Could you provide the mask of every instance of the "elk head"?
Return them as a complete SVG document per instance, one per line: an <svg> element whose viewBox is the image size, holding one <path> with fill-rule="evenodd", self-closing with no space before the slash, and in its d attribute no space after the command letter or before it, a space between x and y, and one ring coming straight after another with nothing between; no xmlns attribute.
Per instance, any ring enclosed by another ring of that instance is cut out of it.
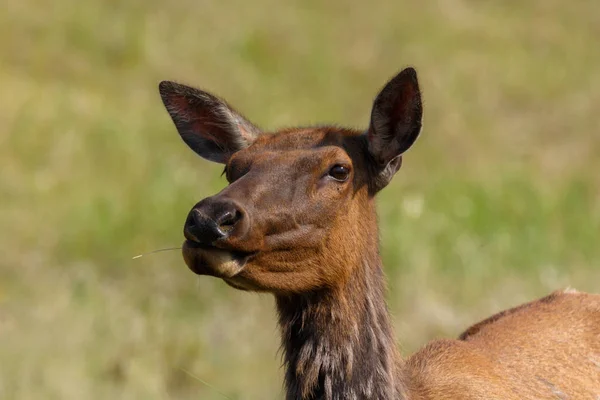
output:
<svg viewBox="0 0 600 400"><path fill-rule="evenodd" d="M206 92L168 81L160 82L159 89L163 102L184 142L202 158L225 165L225 176L230 184L217 194L199 201L190 211L184 225L183 257L190 269L198 274L216 276L238 289L273 292L277 294L300 293L340 285L351 275L351 267L369 246L376 249L377 235L376 217L372 197L387 184L401 165L402 155L415 141L421 129L422 109L420 93L415 70L409 67L389 81L375 99L368 130L363 132L333 127L295 128L265 134L222 100Z"/></svg>

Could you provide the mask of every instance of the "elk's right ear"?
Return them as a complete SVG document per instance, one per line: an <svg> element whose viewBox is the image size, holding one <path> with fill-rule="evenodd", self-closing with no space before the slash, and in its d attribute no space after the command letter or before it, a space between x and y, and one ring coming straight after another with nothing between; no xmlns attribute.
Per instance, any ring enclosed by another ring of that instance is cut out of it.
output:
<svg viewBox="0 0 600 400"><path fill-rule="evenodd" d="M260 132L260 130L220 99L206 92L187 86L168 81L164 81L159 84L159 90L162 100L174 123L181 137L188 146L198 154L208 160L225 164L232 154L252 144Z"/></svg>
<svg viewBox="0 0 600 400"><path fill-rule="evenodd" d="M402 154L411 147L417 138L421 130L423 113L421 98L416 71L412 68L406 68L388 82L378 95L374 101L369 129L367 133L368 150L375 163L376 173L372 185L373 192L377 192L387 185L402 164Z"/></svg>

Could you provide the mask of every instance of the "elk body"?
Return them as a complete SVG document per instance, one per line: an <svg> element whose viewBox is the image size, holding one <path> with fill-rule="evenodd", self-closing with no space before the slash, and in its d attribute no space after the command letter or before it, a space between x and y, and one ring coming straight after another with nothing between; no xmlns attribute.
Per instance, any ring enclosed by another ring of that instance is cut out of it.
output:
<svg viewBox="0 0 600 400"><path fill-rule="evenodd" d="M367 131L358 131L329 126L291 129L264 133L220 99L203 91L167 81L160 84L160 95L184 142L204 159L224 164L229 185L216 195L203 199L194 206L185 220L183 254L186 263L196 274L217 276L236 289L269 292L275 296L285 364L285 386L288 400L382 399L600 399L600 296L574 292L555 292L549 296L496 315L468 329L458 340L435 340L407 359L402 359L397 349L384 297L384 278L378 246L378 233L374 196L388 184L400 167L403 153L412 145L421 131L422 103L415 70L409 67L390 80L376 97Z"/></svg>

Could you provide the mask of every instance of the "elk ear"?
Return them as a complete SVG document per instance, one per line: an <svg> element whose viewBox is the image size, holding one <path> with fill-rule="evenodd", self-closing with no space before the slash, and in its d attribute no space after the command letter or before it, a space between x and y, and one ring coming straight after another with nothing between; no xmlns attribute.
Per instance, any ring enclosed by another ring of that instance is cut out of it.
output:
<svg viewBox="0 0 600 400"><path fill-rule="evenodd" d="M406 68L388 82L375 99L371 115L370 125L367 133L368 151L376 164L375 191L380 190L387 185L395 173L400 168L402 159L401 155L410 148L417 138L421 129L423 112L416 71L412 68Z"/></svg>
<svg viewBox="0 0 600 400"><path fill-rule="evenodd" d="M159 90L162 100L174 123L181 137L188 146L198 154L208 160L225 164L232 154L251 145L259 134L259 129L249 122L242 116L220 99L211 94L194 88L168 81L164 81L159 84Z"/></svg>

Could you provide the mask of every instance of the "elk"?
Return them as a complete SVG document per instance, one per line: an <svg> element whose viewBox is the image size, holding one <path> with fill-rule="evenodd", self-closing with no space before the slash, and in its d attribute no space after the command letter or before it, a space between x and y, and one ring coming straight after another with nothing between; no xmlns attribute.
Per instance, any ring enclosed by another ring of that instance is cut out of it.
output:
<svg viewBox="0 0 600 400"><path fill-rule="evenodd" d="M184 222L183 259L194 273L218 277L236 289L274 294L282 343L287 400L398 399L410 400L443 399L600 399L600 296L572 291L557 291L546 297L494 315L466 330L457 340L434 340L405 360L396 347L385 297L385 285L380 252L374 195L384 188L401 167L403 154L412 146L422 129L422 102L416 71L407 67L391 79L374 99L369 127L362 131L326 126L286 129L264 133L224 101L204 91L168 81L159 83L160 96L183 141L202 158L225 165L224 173L229 184L222 191L195 204Z"/></svg>

